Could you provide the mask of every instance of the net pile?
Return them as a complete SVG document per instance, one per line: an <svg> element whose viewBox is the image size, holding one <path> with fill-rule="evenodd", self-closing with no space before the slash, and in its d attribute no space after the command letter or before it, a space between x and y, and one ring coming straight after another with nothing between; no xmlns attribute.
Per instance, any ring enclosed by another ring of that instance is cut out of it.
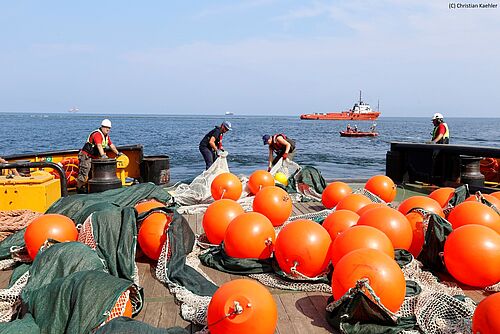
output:
<svg viewBox="0 0 500 334"><path fill-rule="evenodd" d="M29 276L29 272L25 272L9 289L0 289L0 322L8 322L12 319L13 315L17 313L18 310L21 305L21 300L20 295L22 290L26 285L28 281Z"/></svg>
<svg viewBox="0 0 500 334"><path fill-rule="evenodd" d="M33 220L43 214L29 210L14 210L10 211L0 211L0 242L6 238L10 235L24 228L30 224Z"/></svg>

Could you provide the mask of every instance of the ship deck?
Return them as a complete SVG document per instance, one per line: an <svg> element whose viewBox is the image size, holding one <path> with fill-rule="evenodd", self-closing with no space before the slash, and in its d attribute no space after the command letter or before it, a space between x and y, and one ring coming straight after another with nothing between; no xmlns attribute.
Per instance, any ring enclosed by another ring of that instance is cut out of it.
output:
<svg viewBox="0 0 500 334"><path fill-rule="evenodd" d="M338 333L330 327L325 318L325 308L329 294L317 292L297 292L274 289L270 289L278 309L278 325L275 333L280 334L307 333L311 334L332 333ZM190 324L179 316L179 307L175 302L174 298L163 284L154 278L154 272L155 264L145 258L140 258L137 262L140 278L140 284L144 287L145 299L144 308L135 319L145 322L155 327L166 328L176 326L183 327L194 333L203 327ZM325 209L320 202L294 203L292 216L319 211ZM242 277L237 275L232 275L201 266L202 268L216 284L220 285L231 280ZM184 215L194 232L200 235L203 231L201 222L203 214L195 214L193 215ZM465 293L471 298L477 302L483 299L487 294L482 290L477 290L471 287L461 286ZM7 288L12 270L0 272L0 288ZM442 279L451 281L451 277L441 276ZM406 189L406 196L413 192Z"/></svg>

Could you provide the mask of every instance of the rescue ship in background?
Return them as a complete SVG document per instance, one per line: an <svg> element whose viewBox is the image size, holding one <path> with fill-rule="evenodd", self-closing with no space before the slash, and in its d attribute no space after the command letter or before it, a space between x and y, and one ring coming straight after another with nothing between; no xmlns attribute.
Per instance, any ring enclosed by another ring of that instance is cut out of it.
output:
<svg viewBox="0 0 500 334"><path fill-rule="evenodd" d="M354 106L349 110L340 112L324 113L302 114L299 119L308 120L375 120L379 117L380 113L379 111L373 111L369 104L362 101L361 92L360 90L360 95L359 102L354 104Z"/></svg>

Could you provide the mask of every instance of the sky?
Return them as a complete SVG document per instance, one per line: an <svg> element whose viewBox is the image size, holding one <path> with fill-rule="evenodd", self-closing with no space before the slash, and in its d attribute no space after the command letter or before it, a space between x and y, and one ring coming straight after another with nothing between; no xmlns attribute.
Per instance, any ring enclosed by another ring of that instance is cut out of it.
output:
<svg viewBox="0 0 500 334"><path fill-rule="evenodd" d="M239 115L280 115L297 116L304 113L341 111L350 108L363 91L363 100L376 108L378 102L383 116L428 116L439 111L447 117L500 117L500 1L497 8L450 8L450 2L438 0L297 1L293 0L205 1L101 1L0 1L0 112L64 112L75 106L83 113L219 115L229 111Z"/></svg>

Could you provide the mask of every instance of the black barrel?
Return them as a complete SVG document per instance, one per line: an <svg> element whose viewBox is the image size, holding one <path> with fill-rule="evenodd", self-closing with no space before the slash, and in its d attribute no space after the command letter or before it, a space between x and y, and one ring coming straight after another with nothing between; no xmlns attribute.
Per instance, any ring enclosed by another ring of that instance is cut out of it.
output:
<svg viewBox="0 0 500 334"><path fill-rule="evenodd" d="M100 192L111 189L121 188L122 184L121 180L116 176L117 166L116 159L92 159L92 178L88 181L89 193L95 193Z"/></svg>
<svg viewBox="0 0 500 334"><path fill-rule="evenodd" d="M155 156L148 156L144 157L140 165L141 175L143 182L152 182L157 185L168 184L170 180L170 169L169 156L165 155L157 155Z"/></svg>
<svg viewBox="0 0 500 334"><path fill-rule="evenodd" d="M461 184L468 184L474 186L480 187L484 186L485 179L484 175L480 173L480 162L482 158L480 157L468 156L462 155L460 156L461 164Z"/></svg>

